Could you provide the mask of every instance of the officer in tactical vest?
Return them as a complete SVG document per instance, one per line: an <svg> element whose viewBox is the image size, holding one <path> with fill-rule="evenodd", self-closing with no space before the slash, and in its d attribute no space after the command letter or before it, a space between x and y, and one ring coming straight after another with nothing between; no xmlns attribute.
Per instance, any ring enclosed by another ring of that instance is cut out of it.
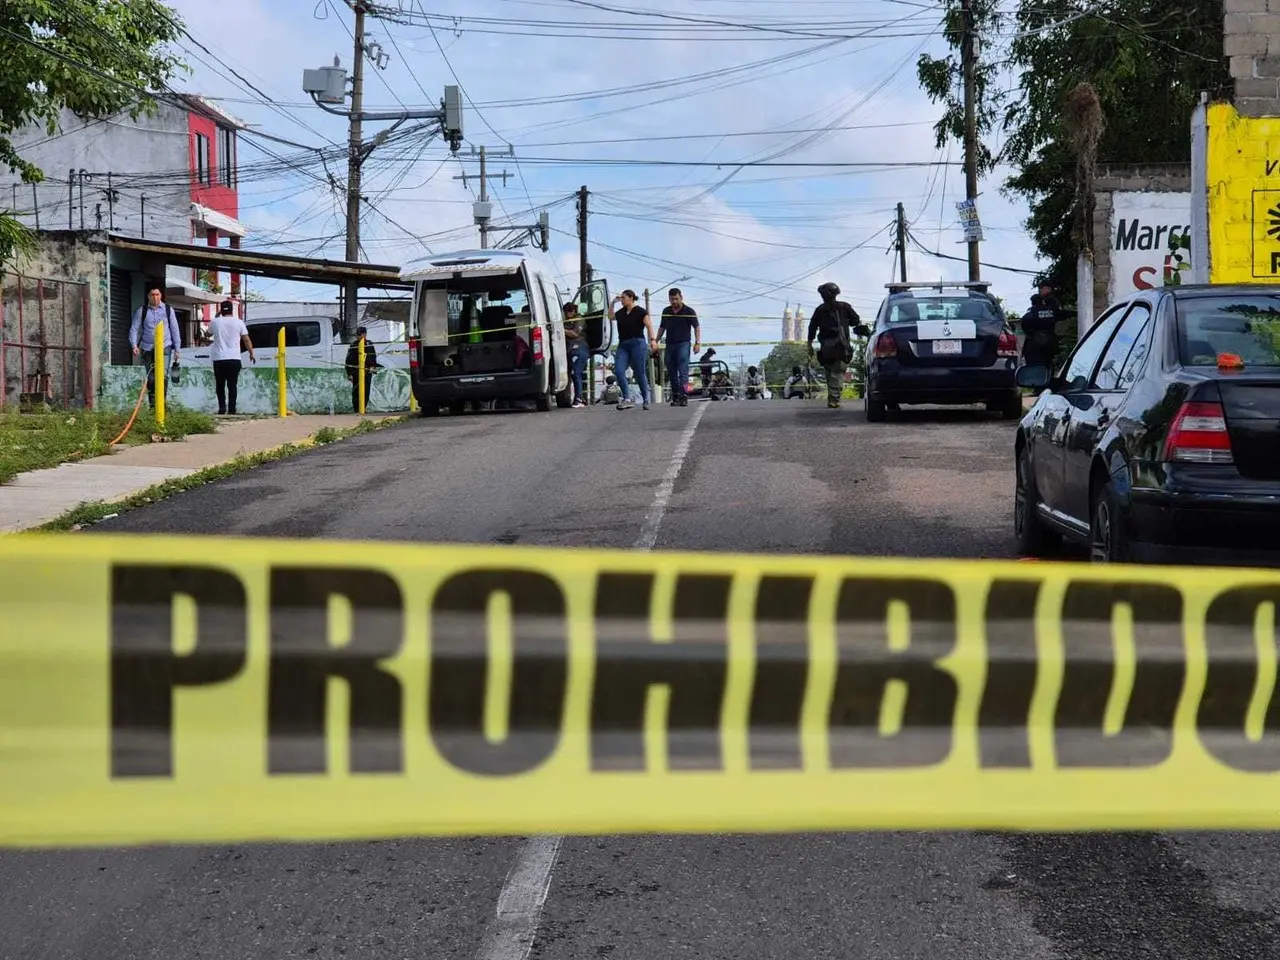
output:
<svg viewBox="0 0 1280 960"><path fill-rule="evenodd" d="M819 343L817 358L825 371L829 408L839 408L844 382L843 377L846 367L853 359L851 331L861 337L869 336L870 330L861 323L859 315L849 303L837 300L841 289L834 282L826 282L817 289L823 302L813 311L808 330L808 348L810 355L814 354L813 341L816 335Z"/></svg>
<svg viewBox="0 0 1280 960"><path fill-rule="evenodd" d="M1022 329L1024 334L1023 361L1026 366L1043 366L1052 370L1058 347L1056 325L1062 317L1062 311L1051 284L1046 281L1040 284L1039 293L1032 296L1030 308L1022 318Z"/></svg>

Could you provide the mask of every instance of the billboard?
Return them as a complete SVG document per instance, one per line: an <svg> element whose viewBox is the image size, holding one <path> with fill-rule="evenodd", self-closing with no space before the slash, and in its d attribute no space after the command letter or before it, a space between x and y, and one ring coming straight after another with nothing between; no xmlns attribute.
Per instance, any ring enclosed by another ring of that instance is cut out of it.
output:
<svg viewBox="0 0 1280 960"><path fill-rule="evenodd" d="M1112 210L1108 226L1111 270L1107 301L1113 303L1139 290L1190 281L1191 192L1155 192L1117 191L1112 194Z"/></svg>

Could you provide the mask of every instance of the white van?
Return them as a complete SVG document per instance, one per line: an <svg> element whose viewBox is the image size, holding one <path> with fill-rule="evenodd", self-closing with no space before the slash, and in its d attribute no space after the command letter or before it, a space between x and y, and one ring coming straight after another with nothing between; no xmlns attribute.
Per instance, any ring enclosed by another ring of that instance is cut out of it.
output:
<svg viewBox="0 0 1280 960"><path fill-rule="evenodd" d="M471 250L427 257L412 262L401 269L401 279L414 285L409 327L409 364L412 390L424 415L436 415L445 404L454 412L463 412L468 402L507 399L533 399L540 411L550 410L553 398L559 407L569 407L572 396L562 310L564 295L556 286L552 262L535 249ZM576 299L590 349L600 354L612 346L612 327L607 318L609 303L607 282L599 279L579 289Z"/></svg>
<svg viewBox="0 0 1280 960"><path fill-rule="evenodd" d="M339 333L341 327L338 318L324 315L298 315L291 316L253 317L246 320L246 327L259 364L275 365L278 348L278 332L282 327L285 331L286 363L289 368L324 368L338 370L344 369L349 344L343 342ZM406 344L403 339L392 341L378 339L378 333L386 337L385 326L381 329L369 324L369 342L373 344L379 366L405 369L408 365ZM191 366L211 366L211 343L190 348Z"/></svg>

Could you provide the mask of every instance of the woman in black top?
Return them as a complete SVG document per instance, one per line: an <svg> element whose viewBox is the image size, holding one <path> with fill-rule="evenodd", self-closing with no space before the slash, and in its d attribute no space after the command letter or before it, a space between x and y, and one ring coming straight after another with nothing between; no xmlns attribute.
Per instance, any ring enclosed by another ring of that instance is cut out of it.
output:
<svg viewBox="0 0 1280 960"><path fill-rule="evenodd" d="M618 340L615 358L615 372L621 391L621 400L618 404L618 410L632 409L634 405L630 399L630 388L627 376L628 366L634 372L640 391L644 410L650 409L650 387L647 375L647 361L656 341L651 319L645 309L637 304L635 291L627 289L613 302L622 306L614 315Z"/></svg>

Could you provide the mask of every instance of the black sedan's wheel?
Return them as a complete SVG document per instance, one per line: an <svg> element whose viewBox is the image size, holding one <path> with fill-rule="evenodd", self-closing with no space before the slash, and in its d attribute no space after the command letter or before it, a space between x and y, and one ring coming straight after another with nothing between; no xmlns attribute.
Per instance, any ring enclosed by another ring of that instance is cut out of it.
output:
<svg viewBox="0 0 1280 960"><path fill-rule="evenodd" d="M1016 463L1015 508L1015 534L1019 550L1023 556L1036 557L1048 557L1060 544L1060 536L1046 528L1038 513L1038 491L1029 455L1025 448L1019 452Z"/></svg>
<svg viewBox="0 0 1280 960"><path fill-rule="evenodd" d="M1112 484L1109 479L1095 493L1092 505L1090 531L1090 561L1094 563L1123 563L1129 561L1129 544L1121 518L1118 499Z"/></svg>

